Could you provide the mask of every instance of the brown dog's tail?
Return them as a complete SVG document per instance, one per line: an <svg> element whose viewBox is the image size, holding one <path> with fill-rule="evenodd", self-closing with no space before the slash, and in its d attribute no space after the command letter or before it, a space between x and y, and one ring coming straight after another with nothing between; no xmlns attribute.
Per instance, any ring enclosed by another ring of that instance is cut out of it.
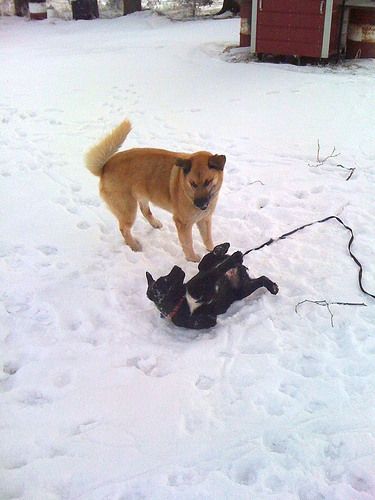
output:
<svg viewBox="0 0 375 500"><path fill-rule="evenodd" d="M85 155L85 165L88 170L96 176L100 176L103 172L103 168L107 161L116 153L123 143L131 130L131 123L126 119L102 140L91 148L89 150Z"/></svg>

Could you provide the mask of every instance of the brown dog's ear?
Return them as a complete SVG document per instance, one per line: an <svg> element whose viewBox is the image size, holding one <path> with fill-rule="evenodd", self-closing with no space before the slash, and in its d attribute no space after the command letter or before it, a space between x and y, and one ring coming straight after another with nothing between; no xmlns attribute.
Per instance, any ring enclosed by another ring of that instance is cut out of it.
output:
<svg viewBox="0 0 375 500"><path fill-rule="evenodd" d="M226 157L223 155L214 155L210 157L209 156L208 163L209 168L211 168L219 171L223 171L226 161Z"/></svg>
<svg viewBox="0 0 375 500"><path fill-rule="evenodd" d="M191 161L190 159L176 158L175 161L176 166L181 167L183 170L184 175L186 175L190 172L191 168Z"/></svg>

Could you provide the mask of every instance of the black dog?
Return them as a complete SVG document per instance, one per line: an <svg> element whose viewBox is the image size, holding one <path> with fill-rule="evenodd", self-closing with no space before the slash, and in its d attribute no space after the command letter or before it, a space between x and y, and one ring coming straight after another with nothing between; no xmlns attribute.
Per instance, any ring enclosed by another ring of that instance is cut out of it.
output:
<svg viewBox="0 0 375 500"><path fill-rule="evenodd" d="M242 264L243 260L243 255L239 250L232 255L226 255L230 245L229 243L224 243L215 247L213 251L204 256L198 266L199 272L184 285L185 272L176 265L167 276L161 277L155 281L149 272L146 272L148 284L147 297L154 302L163 317L169 317L175 325L193 329L206 329L215 326L217 315L224 313L234 301L245 298L259 288L264 287L272 294L278 294L278 286L265 276L253 279L248 276L246 267Z"/></svg>

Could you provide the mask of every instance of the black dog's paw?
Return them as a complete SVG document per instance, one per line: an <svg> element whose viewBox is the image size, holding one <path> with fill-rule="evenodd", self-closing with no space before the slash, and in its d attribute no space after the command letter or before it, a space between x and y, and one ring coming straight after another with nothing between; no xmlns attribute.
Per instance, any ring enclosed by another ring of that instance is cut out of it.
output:
<svg viewBox="0 0 375 500"><path fill-rule="evenodd" d="M203 329L208 329L213 327L217 324L216 316L211 315L207 314L185 315L180 315L176 314L176 315L172 317L172 322L177 326L196 330Z"/></svg>
<svg viewBox="0 0 375 500"><path fill-rule="evenodd" d="M238 265L242 264L243 260L243 256L242 252L238 251L237 251L229 257L230 260L234 265L235 268Z"/></svg>
<svg viewBox="0 0 375 500"><path fill-rule="evenodd" d="M275 295L279 292L279 288L277 284L273 282L271 282L269 287L268 289L271 294Z"/></svg>
<svg viewBox="0 0 375 500"><path fill-rule="evenodd" d="M261 286L265 287L271 294L275 295L278 293L279 289L278 285L270 280L268 277L264 276L260 277L262 278L258 278L263 281L262 282Z"/></svg>
<svg viewBox="0 0 375 500"><path fill-rule="evenodd" d="M217 323L217 321L216 316L208 315L197 315L196 317L192 316L193 324L190 328L197 329L208 329L214 327Z"/></svg>

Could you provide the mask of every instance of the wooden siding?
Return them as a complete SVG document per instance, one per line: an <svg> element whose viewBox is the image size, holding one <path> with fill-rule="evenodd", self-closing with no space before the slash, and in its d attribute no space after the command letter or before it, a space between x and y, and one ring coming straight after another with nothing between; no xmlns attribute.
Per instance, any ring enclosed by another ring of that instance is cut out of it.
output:
<svg viewBox="0 0 375 500"><path fill-rule="evenodd" d="M320 11L321 2L318 0L262 0L262 8L259 8L257 15L257 52L287 55L300 55L314 57L319 57L321 53L324 23L325 3L323 5L323 12Z"/></svg>
<svg viewBox="0 0 375 500"><path fill-rule="evenodd" d="M253 20L253 29L256 25L256 35L255 52L260 53L320 58L324 52L330 55L336 53L339 33L342 0L303 0L253 0L256 11L256 24ZM243 0L242 15L247 17L251 2ZM242 36L241 45L247 44L250 36Z"/></svg>

